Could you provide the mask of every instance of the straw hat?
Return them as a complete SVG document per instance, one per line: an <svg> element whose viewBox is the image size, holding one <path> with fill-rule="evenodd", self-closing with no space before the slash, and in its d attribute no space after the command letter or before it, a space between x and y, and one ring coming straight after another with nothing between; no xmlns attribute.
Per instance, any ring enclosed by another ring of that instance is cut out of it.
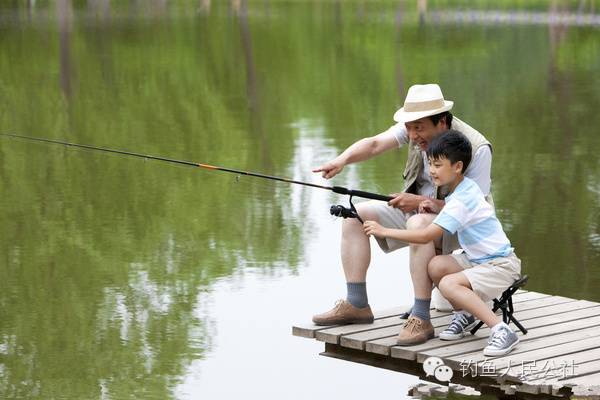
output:
<svg viewBox="0 0 600 400"><path fill-rule="evenodd" d="M393 117L396 122L408 122L418 120L418 119L448 111L453 108L453 101L445 101L441 90L438 84L426 84L424 85L414 85L409 88L403 107L396 112Z"/></svg>

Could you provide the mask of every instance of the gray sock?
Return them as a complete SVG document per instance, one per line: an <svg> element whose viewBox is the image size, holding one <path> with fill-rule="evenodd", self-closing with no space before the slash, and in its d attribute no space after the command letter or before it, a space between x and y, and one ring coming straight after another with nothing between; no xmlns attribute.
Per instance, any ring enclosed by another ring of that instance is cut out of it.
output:
<svg viewBox="0 0 600 400"><path fill-rule="evenodd" d="M363 308L368 306L368 301L366 287L366 282L360 282L356 283L352 282L347 282L347 301L355 307L358 308Z"/></svg>
<svg viewBox="0 0 600 400"><path fill-rule="evenodd" d="M430 320L430 305L431 299L421 299L415 298L414 304L411 315L420 318L421 320L428 321Z"/></svg>

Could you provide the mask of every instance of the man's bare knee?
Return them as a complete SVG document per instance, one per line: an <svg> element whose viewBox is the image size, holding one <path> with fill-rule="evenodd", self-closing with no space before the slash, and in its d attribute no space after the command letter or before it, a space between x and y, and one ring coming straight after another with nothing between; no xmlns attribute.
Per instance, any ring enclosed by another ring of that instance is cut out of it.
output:
<svg viewBox="0 0 600 400"><path fill-rule="evenodd" d="M345 218L342 223L342 238L347 237L350 235L358 235L358 234L366 236L364 233L362 224L355 218Z"/></svg>
<svg viewBox="0 0 600 400"><path fill-rule="evenodd" d="M360 234L365 236L362 223L358 219L354 218L344 218L342 225L342 234L345 235ZM364 203L360 203L356 205L356 209L359 216L365 221L369 220L378 221L378 215L367 205L366 207Z"/></svg>
<svg viewBox="0 0 600 400"><path fill-rule="evenodd" d="M408 219L406 225L407 229L412 230L421 229L429 226L436 216L435 214L415 214Z"/></svg>
<svg viewBox="0 0 600 400"><path fill-rule="evenodd" d="M368 202L366 203L360 203L355 205L356 210L359 216L365 221L369 220L379 222L379 218L376 212L369 206Z"/></svg>

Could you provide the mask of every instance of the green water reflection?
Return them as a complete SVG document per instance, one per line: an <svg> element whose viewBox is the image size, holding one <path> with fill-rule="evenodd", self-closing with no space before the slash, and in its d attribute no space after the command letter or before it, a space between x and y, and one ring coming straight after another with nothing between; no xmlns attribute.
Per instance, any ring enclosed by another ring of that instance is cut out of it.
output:
<svg viewBox="0 0 600 400"><path fill-rule="evenodd" d="M530 276L529 289L600 301L600 164L598 160L600 114L600 32L598 26L457 22L437 21L434 17L465 9L465 3L431 2L421 14L413 2L232 2L188 1L123 2L58 0L54 2L4 2L0 7L0 131L58 138L289 176L297 174L294 156L306 129L340 151L358 138L387 129L410 84L439 81L447 97L456 101L456 114L485 133L494 145L493 189L498 212ZM312 194L305 190L295 199L287 186L215 173L3 139L0 143L0 260L0 395L17 398L170 398L190 362L212 351L210 321L193 312L213 282L251 264L270 274L281 268L295 271L302 262L302 249L317 227L302 225L309 210L290 211L290 205ZM385 155L358 168L358 180L345 183L367 190L391 192L399 188L405 153ZM549 12L547 2L506 2L503 8ZM468 3L485 10L489 2Z"/></svg>

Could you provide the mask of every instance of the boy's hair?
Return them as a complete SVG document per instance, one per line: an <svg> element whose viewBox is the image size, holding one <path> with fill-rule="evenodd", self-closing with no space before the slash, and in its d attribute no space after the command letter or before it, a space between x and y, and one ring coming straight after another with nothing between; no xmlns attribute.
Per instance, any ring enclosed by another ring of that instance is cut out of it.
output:
<svg viewBox="0 0 600 400"><path fill-rule="evenodd" d="M463 162L462 171L463 175L471 160L472 147L468 139L461 133L455 130L450 129L433 139L429 144L426 152L428 157L435 160L442 158L446 158L453 164L459 161Z"/></svg>
<svg viewBox="0 0 600 400"><path fill-rule="evenodd" d="M434 126L437 125L442 118L445 119L446 124L449 130L450 128L451 130L451 125L453 117L453 115L448 111L430 116L429 117L429 118L432 122Z"/></svg>

